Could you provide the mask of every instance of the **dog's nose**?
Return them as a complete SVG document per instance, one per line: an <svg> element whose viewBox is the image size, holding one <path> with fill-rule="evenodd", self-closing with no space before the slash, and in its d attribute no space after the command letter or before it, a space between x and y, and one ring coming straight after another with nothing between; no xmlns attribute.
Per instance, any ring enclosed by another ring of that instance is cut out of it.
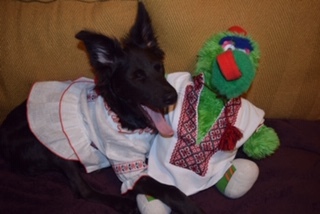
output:
<svg viewBox="0 0 320 214"><path fill-rule="evenodd" d="M170 92L165 95L164 98L164 102L166 105L170 105L175 103L177 100L177 94L174 90L174 92Z"/></svg>

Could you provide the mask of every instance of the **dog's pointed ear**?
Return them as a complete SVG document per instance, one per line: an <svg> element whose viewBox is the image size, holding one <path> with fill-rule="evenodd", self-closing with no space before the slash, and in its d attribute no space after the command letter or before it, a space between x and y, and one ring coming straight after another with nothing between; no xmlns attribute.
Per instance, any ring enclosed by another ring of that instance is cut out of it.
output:
<svg viewBox="0 0 320 214"><path fill-rule="evenodd" d="M126 38L125 37L124 43L127 45L133 45L137 46L141 48L148 48L157 47L158 43L154 33L149 15L143 3L142 2L138 2L138 9L135 22Z"/></svg>
<svg viewBox="0 0 320 214"><path fill-rule="evenodd" d="M110 38L101 34L83 30L76 34L76 38L84 42L86 48L90 58L90 62L93 67L96 68L107 66L111 65L111 64L115 63L117 58L122 56L123 55L123 51L122 50L121 45L118 40Z"/></svg>

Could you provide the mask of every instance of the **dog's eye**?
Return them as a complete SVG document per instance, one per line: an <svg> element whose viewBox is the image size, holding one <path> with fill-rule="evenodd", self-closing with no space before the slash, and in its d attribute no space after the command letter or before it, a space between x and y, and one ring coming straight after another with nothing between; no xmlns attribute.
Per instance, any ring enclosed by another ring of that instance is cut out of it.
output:
<svg viewBox="0 0 320 214"><path fill-rule="evenodd" d="M146 75L144 71L140 69L139 69L134 72L132 78L133 76L133 79L141 81L145 79L146 77Z"/></svg>
<svg viewBox="0 0 320 214"><path fill-rule="evenodd" d="M161 72L163 71L163 65L159 63L157 64L155 64L154 67L155 70Z"/></svg>

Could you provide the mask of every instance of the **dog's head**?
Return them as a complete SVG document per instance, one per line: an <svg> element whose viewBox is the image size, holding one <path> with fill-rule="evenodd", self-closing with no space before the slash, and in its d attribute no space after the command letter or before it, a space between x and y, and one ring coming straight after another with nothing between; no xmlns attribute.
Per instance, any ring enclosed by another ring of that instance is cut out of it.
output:
<svg viewBox="0 0 320 214"><path fill-rule="evenodd" d="M95 71L97 81L96 88L102 97L106 100L110 107L119 117L123 127L131 129L150 127L157 128L161 133L161 127L158 127L151 112L156 112L161 113L167 106L175 103L177 99L177 94L173 87L166 81L163 63L164 57L164 53L160 48L152 28L149 16L142 3L139 2L136 20L128 35L123 39L122 43L116 39L88 31L81 31L75 36L84 42L89 55L91 64Z"/></svg>

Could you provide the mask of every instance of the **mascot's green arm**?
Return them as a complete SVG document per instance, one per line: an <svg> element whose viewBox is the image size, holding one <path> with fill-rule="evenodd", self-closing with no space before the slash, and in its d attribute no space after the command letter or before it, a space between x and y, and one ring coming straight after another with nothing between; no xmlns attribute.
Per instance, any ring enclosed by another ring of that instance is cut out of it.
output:
<svg viewBox="0 0 320 214"><path fill-rule="evenodd" d="M274 153L277 148L279 147L280 143L278 136L275 131L271 128L264 125L262 125L246 142L243 146L243 151L250 157L256 159L261 159L266 157Z"/></svg>

